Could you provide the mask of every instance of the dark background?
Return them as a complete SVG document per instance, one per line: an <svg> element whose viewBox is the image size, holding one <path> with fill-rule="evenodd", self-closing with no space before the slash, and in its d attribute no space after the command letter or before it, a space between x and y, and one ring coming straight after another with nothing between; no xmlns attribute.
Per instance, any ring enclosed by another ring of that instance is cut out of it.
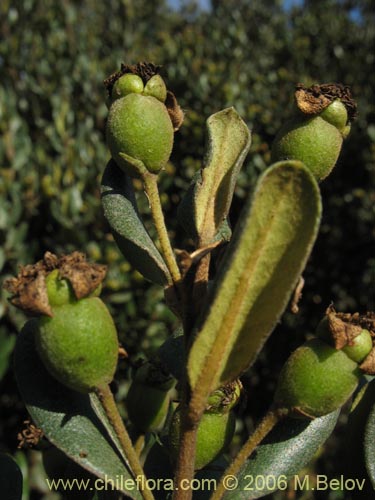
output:
<svg viewBox="0 0 375 500"><path fill-rule="evenodd" d="M239 177L231 212L231 220L234 225L244 202L260 173L270 164L270 148L274 134L291 113L295 83L341 82L351 87L358 104L358 116L332 175L321 185L324 211L320 233L304 275L306 283L298 316L286 313L256 365L244 379L250 395L242 410L249 419L260 417L269 403L279 370L290 351L312 333L331 301L337 310L348 312L373 310L375 273L374 240L374 203L375 199L374 164L375 121L374 110L374 7L370 0L308 0L288 9L281 1L212 0L210 10L201 10L197 4L186 2L176 11L163 0L54 1L50 0L1 1L0 12L0 265L2 280L17 273L18 265L36 262L46 250L58 253L81 249L93 260L109 265L103 296L113 314L123 343L134 360L153 352L176 327L176 319L163 304L163 290L146 282L118 252L102 214L99 193L101 175L109 157L104 138L106 114L104 79L124 62L150 61L163 65L163 75L187 114L184 124L176 136L172 160L160 182L167 223L176 248L186 244L185 234L176 224L176 208L204 154L205 122L209 115L232 104L254 132L251 150ZM8 305L6 292L0 291L0 450L16 454L18 428L27 415L18 395L11 367L11 354L17 330L24 324L24 316ZM318 460L311 470L340 473L337 455L343 429L340 425L328 444L323 458ZM18 452L18 458L28 470L32 495L46 495L32 466L39 463L37 453ZM118 385L126 384L130 370L121 365ZM141 210L148 210L139 185Z"/></svg>

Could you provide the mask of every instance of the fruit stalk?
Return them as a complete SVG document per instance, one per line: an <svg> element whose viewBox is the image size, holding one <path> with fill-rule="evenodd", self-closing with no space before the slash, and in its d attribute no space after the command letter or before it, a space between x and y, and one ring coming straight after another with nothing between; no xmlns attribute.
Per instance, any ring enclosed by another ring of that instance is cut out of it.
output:
<svg viewBox="0 0 375 500"><path fill-rule="evenodd" d="M104 386L96 389L96 393L111 424L120 442L131 469L135 477L144 477L145 475L137 454L133 447L131 440L119 413L112 393L108 384ZM151 491L147 489L141 489L140 491L144 500L154 500L154 497ZM142 485L143 481L139 483Z"/></svg>
<svg viewBox="0 0 375 500"><path fill-rule="evenodd" d="M182 279L170 241L165 224L157 183L157 175L145 172L142 177L146 194L149 200L151 212L160 243L162 253L172 278L173 283L177 283Z"/></svg>
<svg viewBox="0 0 375 500"><path fill-rule="evenodd" d="M250 456L258 445L268 434L280 420L289 414L289 410L285 409L273 409L273 408L268 411L255 430L245 443L238 454L235 459L225 471L222 477L231 476L236 476L248 457ZM216 490L211 497L210 500L218 500L222 498L226 491L223 481L221 481Z"/></svg>

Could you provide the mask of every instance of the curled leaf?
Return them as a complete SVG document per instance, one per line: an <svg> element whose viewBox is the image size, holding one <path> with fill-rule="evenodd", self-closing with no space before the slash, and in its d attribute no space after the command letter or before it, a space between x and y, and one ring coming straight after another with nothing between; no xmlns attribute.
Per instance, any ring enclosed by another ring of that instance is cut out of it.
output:
<svg viewBox="0 0 375 500"><path fill-rule="evenodd" d="M178 217L180 222L192 238L201 246L212 243L218 232L224 227L231 203L238 174L250 147L251 140L250 131L244 122L233 108L228 108L213 115L207 120L208 138L208 152L205 164L195 177L179 208Z"/></svg>

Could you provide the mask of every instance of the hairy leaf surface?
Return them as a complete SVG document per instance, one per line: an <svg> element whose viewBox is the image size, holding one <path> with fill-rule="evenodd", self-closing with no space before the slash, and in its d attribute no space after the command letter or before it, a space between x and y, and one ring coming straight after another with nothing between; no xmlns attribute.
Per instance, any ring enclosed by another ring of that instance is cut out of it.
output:
<svg viewBox="0 0 375 500"><path fill-rule="evenodd" d="M321 202L319 188L312 175L301 162L288 161L277 163L266 171L259 181L252 200L244 209L215 282L204 317L198 328L188 359L188 372L191 386L202 399L219 386L237 377L252 364L285 308L292 292L305 265L318 231L321 213Z"/></svg>
<svg viewBox="0 0 375 500"><path fill-rule="evenodd" d="M139 216L138 212L131 178L120 169L112 159L108 164L105 170L102 181L101 189L102 203L105 216L110 226L112 233L119 248L128 261L146 278L151 281L161 285L166 285L169 279L169 272L162 257L150 237Z"/></svg>
<svg viewBox="0 0 375 500"><path fill-rule="evenodd" d="M367 422L365 427L364 438L364 455L366 468L373 488L375 489L375 380L369 386L366 392L367 399L371 406L368 416Z"/></svg>
<svg viewBox="0 0 375 500"><path fill-rule="evenodd" d="M330 414L310 421L290 418L280 422L263 442L256 449L254 453L245 463L238 476L239 483L236 490L225 493L224 500L250 500L262 497L277 489L286 487L284 479L288 479L298 474L313 458L319 447L323 445L334 429L340 411L338 410ZM303 483L304 477L300 478Z"/></svg>
<svg viewBox="0 0 375 500"><path fill-rule="evenodd" d="M203 246L212 242L225 223L231 203L238 174L250 147L251 137L249 129L234 108L228 108L212 115L207 119L208 141L208 151L204 167L198 172L180 206L178 216L181 223L193 239L197 241L199 246ZM225 238L225 233L218 236Z"/></svg>

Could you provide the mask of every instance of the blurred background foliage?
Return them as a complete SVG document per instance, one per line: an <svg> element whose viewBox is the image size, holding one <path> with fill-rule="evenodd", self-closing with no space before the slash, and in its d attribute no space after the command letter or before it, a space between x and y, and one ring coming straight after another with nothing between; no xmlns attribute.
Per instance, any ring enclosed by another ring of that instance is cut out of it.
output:
<svg viewBox="0 0 375 500"><path fill-rule="evenodd" d="M271 139L292 110L294 83L339 82L350 85L358 104L358 116L333 173L322 185L324 213L320 234L304 275L306 283L298 316L286 314L254 368L243 379L250 389L246 411L257 419L269 402L277 374L288 353L312 332L331 301L339 311L374 310L375 257L374 252L375 153L374 64L375 13L371 0L308 0L292 3L279 0L212 0L209 10L202 10L197 3L184 1L177 10L165 0L81 0L2 0L0 7L0 265L2 280L17 273L19 264L32 263L41 258L46 250L58 253L82 250L93 260L109 265L103 296L114 315L123 344L129 352L131 362L149 354L176 328L176 320L163 303L163 291L147 282L131 268L115 246L101 211L99 189L101 176L109 157L104 138L106 114L104 78L119 68L121 62L151 61L163 65L163 74L187 114L183 128L177 133L171 162L160 181L167 222L176 248L189 244L180 227L176 227L176 208L204 154L205 121L211 113L233 105L253 131L253 146L239 178L230 217L233 225L259 174L269 165ZM16 435L26 414L18 395L10 365L15 336L25 317L8 305L5 291L0 291L0 328L0 449L14 453L17 445ZM147 204L138 185L140 206L147 213ZM122 365L119 379L128 380L129 370ZM322 467L334 467L328 459Z"/></svg>

